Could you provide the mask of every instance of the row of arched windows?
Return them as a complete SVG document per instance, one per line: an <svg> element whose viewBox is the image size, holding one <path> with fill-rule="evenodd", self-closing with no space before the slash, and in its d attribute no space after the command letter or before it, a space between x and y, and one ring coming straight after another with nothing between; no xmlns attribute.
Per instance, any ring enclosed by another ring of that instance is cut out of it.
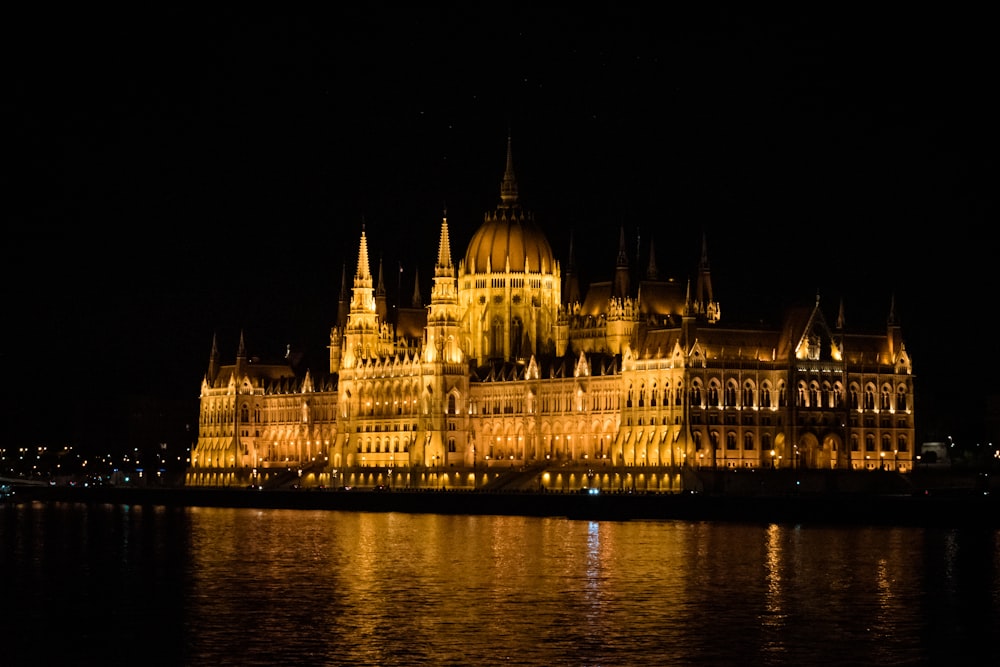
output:
<svg viewBox="0 0 1000 667"><path fill-rule="evenodd" d="M779 381L774 391L769 382L762 383L759 392L753 382L746 381L740 389L734 381L729 381L723 389L717 381L710 381L706 389L696 378L688 392L691 405L703 407L754 407L757 402L761 408L771 408L776 400L777 407L787 407L787 394L785 384ZM907 410L909 403L906 385L900 384L894 393L890 385L885 384L877 395L874 383L866 385L863 392L858 385L852 384L848 393L849 406L854 409ZM795 395L796 407L842 408L845 398L843 386L839 383L802 382L798 384ZM626 392L626 407L655 407L659 404L679 406L683 404L684 390L683 383L678 381L676 388L665 387L661 393L654 382L649 390L643 384L636 390L630 385Z"/></svg>

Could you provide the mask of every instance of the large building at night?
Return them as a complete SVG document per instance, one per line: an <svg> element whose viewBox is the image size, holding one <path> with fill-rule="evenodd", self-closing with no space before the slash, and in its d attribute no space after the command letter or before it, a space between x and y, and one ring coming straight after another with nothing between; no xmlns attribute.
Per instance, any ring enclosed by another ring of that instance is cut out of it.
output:
<svg viewBox="0 0 1000 667"><path fill-rule="evenodd" d="M660 277L653 248L641 273L627 255L623 229L605 281L581 285L574 269L572 242L566 263L557 260L543 231L520 201L509 141L498 206L488 213L456 262L446 214L432 233L439 237L428 304L415 286L411 304L389 308L380 265L373 276L365 229L357 242L357 264L350 285L344 276L336 324L330 330L328 369L300 371L290 363L265 364L249 356L242 338L233 363L223 365L214 340L201 388L199 429L186 480L189 485L279 484L472 488L515 483L562 490L601 485L680 492L696 471L777 468L910 471L915 459L913 366L889 299L886 328L876 334L847 331L841 304L826 314L818 297L808 307L788 309L776 326L731 326L713 290L706 243L692 253L693 282Z"/></svg>

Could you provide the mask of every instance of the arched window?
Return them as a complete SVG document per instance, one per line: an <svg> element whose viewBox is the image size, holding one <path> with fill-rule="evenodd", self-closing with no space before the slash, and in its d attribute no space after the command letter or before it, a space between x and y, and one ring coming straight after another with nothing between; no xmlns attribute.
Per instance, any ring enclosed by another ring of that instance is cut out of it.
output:
<svg viewBox="0 0 1000 667"><path fill-rule="evenodd" d="M896 410L903 411L907 409L907 399L906 386L900 385L897 390L896 399Z"/></svg>
<svg viewBox="0 0 1000 667"><path fill-rule="evenodd" d="M890 403L890 388L884 385L881 391L881 395L880 406L882 410L889 410L891 406Z"/></svg>
<svg viewBox="0 0 1000 667"><path fill-rule="evenodd" d="M869 385L865 390L865 409L869 410L874 409L875 405L874 389Z"/></svg>
<svg viewBox="0 0 1000 667"><path fill-rule="evenodd" d="M517 359L521 358L522 356L523 325L520 317L514 317L511 321L511 354L512 358Z"/></svg>
<svg viewBox="0 0 1000 667"><path fill-rule="evenodd" d="M744 408L752 408L754 405L754 395L753 384L750 382L746 382L743 387L742 402Z"/></svg>
<svg viewBox="0 0 1000 667"><path fill-rule="evenodd" d="M897 448L899 452L904 452L908 451L908 444L906 436L900 435L897 439Z"/></svg>
<svg viewBox="0 0 1000 667"><path fill-rule="evenodd" d="M711 407L718 407L719 403L719 394L718 387L714 382L709 386L708 393L708 405Z"/></svg>
<svg viewBox="0 0 1000 667"><path fill-rule="evenodd" d="M726 384L725 397L725 407L736 407L736 400L737 392L736 385L733 381Z"/></svg>
<svg viewBox="0 0 1000 667"><path fill-rule="evenodd" d="M858 390L856 386L851 386L850 391L850 409L859 409L859 397Z"/></svg>
<svg viewBox="0 0 1000 667"><path fill-rule="evenodd" d="M761 390L761 407L766 408L771 408L771 392L770 385L764 384Z"/></svg>
<svg viewBox="0 0 1000 667"><path fill-rule="evenodd" d="M504 353L503 344L503 330L504 328L503 321L499 316L493 319L491 328L490 349L488 352L489 357L496 359L503 358Z"/></svg>
<svg viewBox="0 0 1000 667"><path fill-rule="evenodd" d="M744 434L744 450L754 450L754 443L753 434L748 432Z"/></svg>
<svg viewBox="0 0 1000 667"><path fill-rule="evenodd" d="M249 423L249 407L245 404L240 407L240 419L241 423Z"/></svg>
<svg viewBox="0 0 1000 667"><path fill-rule="evenodd" d="M726 450L736 450L736 442L737 444L736 434L732 432L728 432L726 438Z"/></svg>

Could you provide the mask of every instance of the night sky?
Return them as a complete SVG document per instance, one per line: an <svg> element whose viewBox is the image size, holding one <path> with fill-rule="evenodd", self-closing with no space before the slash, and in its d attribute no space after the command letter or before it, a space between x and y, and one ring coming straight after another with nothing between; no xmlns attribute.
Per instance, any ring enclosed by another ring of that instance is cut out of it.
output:
<svg viewBox="0 0 1000 667"><path fill-rule="evenodd" d="M995 46L985 17L938 8L936 13L748 13L659 9L656 14L603 6L589 12L347 9L314 14L140 10L102 13L87 7L87 13L9 16L3 25L5 161L4 346L5 445L54 444L102 436L80 426L79 415L125 399L176 402L194 424L199 388L215 334L225 363L231 363L242 330L251 355L273 360L291 344L321 373L344 265L352 276L364 223L375 271L381 257L390 294L412 295L414 269L419 269L427 301L442 212L447 207L455 262L486 212L497 206L509 133L521 195L565 266L571 236L583 279L610 280L621 226L630 246L654 241L661 275L691 278L705 234L716 296L730 322L759 318L788 303L812 303L818 292L832 320L843 297L849 327L882 332L892 298L917 374L918 438L981 437L980 426L955 410L984 404L997 283L993 262L996 172Z"/></svg>

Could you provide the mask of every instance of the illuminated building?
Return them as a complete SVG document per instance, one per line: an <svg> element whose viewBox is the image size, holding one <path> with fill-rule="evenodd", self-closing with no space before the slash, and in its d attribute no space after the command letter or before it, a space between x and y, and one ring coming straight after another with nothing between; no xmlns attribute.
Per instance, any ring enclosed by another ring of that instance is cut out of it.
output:
<svg viewBox="0 0 1000 667"><path fill-rule="evenodd" d="M372 277L366 233L362 228L351 290L343 280L337 323L330 332L329 374L298 373L290 363L262 364L248 356L242 337L234 364L222 366L215 341L201 388L199 434L186 480L189 485L231 485L253 480L323 484L474 487L497 483L499 472L515 473L537 485L566 489L630 478L657 490L682 490L685 470L781 468L910 471L914 459L913 368L891 305L885 331L875 334L846 331L842 305L833 326L829 326L818 297L810 307L788 309L778 327L728 327L713 292L706 246L703 241L694 284L659 278L653 250L643 280L633 281L622 230L616 266L609 281L589 284L584 295L574 273L572 253L564 271L532 215L521 207L509 144L499 206L487 215L455 265L446 215L441 223L429 305L423 306L416 288L411 308L398 308L391 323L381 270Z"/></svg>

